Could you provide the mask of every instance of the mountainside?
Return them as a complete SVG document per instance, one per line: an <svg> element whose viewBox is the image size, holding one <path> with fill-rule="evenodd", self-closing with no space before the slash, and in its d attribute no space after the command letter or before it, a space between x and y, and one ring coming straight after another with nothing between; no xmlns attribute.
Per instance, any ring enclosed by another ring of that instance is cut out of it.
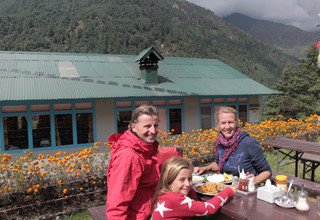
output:
<svg viewBox="0 0 320 220"><path fill-rule="evenodd" d="M236 26L244 31L248 33L257 39L265 43L276 47L280 49L289 54L299 57L305 56L307 52L311 45L320 40L319 33L311 32L307 32L293 26L262 20L250 18L250 17L237 13L235 13L223 18L224 20Z"/></svg>
<svg viewBox="0 0 320 220"><path fill-rule="evenodd" d="M144 49L153 45L164 56L177 56L211 58L216 58L244 73L257 81L270 86L277 80L284 66L296 62L294 58L277 49L266 46L249 35L228 24L222 19L216 16L210 11L183 0L60 0L0 0L0 50L31 51L49 51L95 53L124 54L138 54Z"/></svg>

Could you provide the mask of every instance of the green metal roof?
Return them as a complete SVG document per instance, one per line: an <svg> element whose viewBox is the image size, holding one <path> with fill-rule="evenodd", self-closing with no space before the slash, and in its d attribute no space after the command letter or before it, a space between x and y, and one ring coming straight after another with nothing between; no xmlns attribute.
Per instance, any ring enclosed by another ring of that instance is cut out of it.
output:
<svg viewBox="0 0 320 220"><path fill-rule="evenodd" d="M275 94L278 92L268 88L221 62L213 59L166 57L159 62L158 74L159 78L159 84L147 85L140 77L139 64L135 62L136 56L124 55L86 54L62 53L34 52L16 52L0 51L0 101L13 100L46 100L69 99L105 98L126 97L174 96L203 96L238 95L266 95ZM62 77L62 72L69 72L77 74L73 77Z"/></svg>

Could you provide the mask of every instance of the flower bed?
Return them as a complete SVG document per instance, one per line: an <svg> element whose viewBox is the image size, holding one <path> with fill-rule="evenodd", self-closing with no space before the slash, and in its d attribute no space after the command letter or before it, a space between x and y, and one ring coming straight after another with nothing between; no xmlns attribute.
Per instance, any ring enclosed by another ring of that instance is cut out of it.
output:
<svg viewBox="0 0 320 220"><path fill-rule="evenodd" d="M73 211L77 209L84 209L94 202L104 202L106 191L106 179L105 175L108 162L110 156L105 152L101 152L96 144L94 147L85 149L79 152L68 155L64 152L59 152L54 155L40 155L36 158L33 158L32 153L27 153L16 159L11 162L11 155L0 155L1 166L0 175L0 216L10 216L14 215L19 219L28 216L42 215L49 212L62 212L67 206L69 211ZM89 201L84 197L88 196ZM99 199L96 198L99 194Z"/></svg>
<svg viewBox="0 0 320 220"><path fill-rule="evenodd" d="M35 158L30 152L23 155L19 158L13 160L10 154L0 154L0 218L14 219L29 218L44 215L51 217L55 214L63 214L73 212L79 209L83 210L90 206L101 205L105 203L106 187L106 180L105 175L109 158L109 153L100 151L97 142L93 147L68 155L64 152L59 152L54 155L40 155ZM299 120L291 119L285 120L280 116L263 122L259 124L245 124L242 129L261 142L268 139L272 139L279 136L283 136L307 140L318 141L320 132L319 116L313 115L304 120ZM195 166L202 165L213 161L215 142L217 135L217 131L212 129L208 130L203 130L199 129L190 133L184 132L180 135L172 137L170 132L160 132L160 146L169 146L178 145L182 146L184 157L192 160Z"/></svg>

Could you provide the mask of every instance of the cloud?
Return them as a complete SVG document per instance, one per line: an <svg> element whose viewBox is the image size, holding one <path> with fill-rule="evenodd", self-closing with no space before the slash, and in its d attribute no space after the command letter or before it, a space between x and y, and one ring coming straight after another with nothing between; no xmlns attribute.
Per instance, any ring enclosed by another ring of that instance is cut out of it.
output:
<svg viewBox="0 0 320 220"><path fill-rule="evenodd" d="M253 18L271 21L284 24L291 25L295 26L303 30L310 31L315 31L319 30L318 24L320 24L320 18L318 15L320 12L320 0L262 0L196 0L186 0L188 1L206 8L212 10L216 15L221 16L226 16L236 12L246 15Z"/></svg>

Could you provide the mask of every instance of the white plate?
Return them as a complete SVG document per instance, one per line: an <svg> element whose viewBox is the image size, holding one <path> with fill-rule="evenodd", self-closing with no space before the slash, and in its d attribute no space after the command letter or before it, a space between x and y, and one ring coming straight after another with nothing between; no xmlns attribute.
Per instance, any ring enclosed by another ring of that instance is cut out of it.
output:
<svg viewBox="0 0 320 220"><path fill-rule="evenodd" d="M203 192L198 189L199 186L206 184L209 184L207 183L201 183L194 185L193 188L196 192L204 195L213 196L219 193L220 192L216 193L209 193Z"/></svg>
<svg viewBox="0 0 320 220"><path fill-rule="evenodd" d="M232 179L228 180L230 181L225 181L225 179L224 174L212 174L210 175L206 175L206 179L208 182L219 183L227 184L232 183Z"/></svg>
<svg viewBox="0 0 320 220"><path fill-rule="evenodd" d="M276 197L278 198L275 198L274 202L279 206L283 208L294 208L296 204L296 202L294 201L291 203L287 204L283 204L281 201L281 197Z"/></svg>
<svg viewBox="0 0 320 220"><path fill-rule="evenodd" d="M192 184L194 185L200 183L202 183L203 182L205 178L202 176L196 175L192 175Z"/></svg>

